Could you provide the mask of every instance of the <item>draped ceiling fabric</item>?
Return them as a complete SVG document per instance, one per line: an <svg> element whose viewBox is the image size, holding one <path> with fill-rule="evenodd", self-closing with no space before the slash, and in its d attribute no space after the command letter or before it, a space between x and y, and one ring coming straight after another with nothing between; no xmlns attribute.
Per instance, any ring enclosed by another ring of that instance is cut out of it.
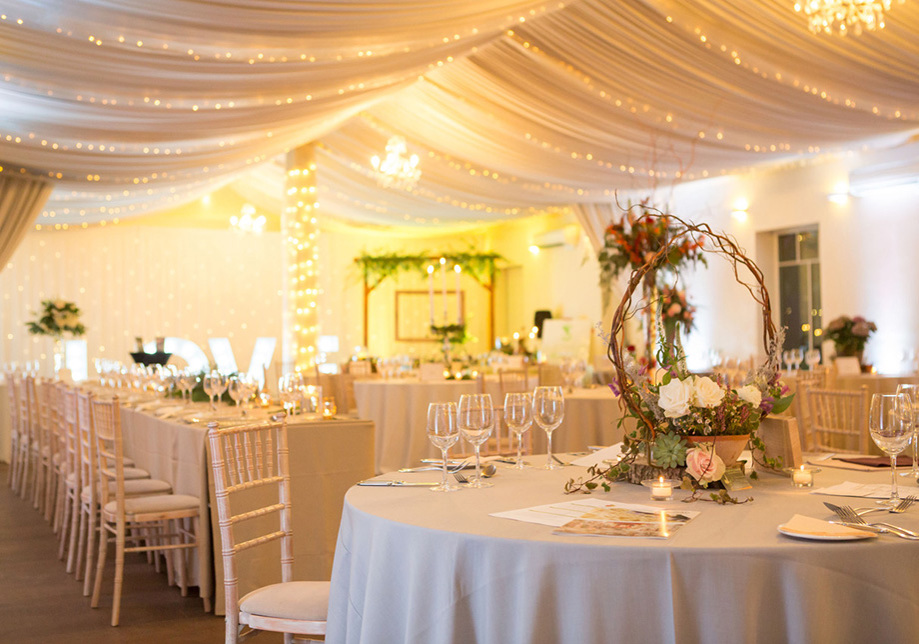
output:
<svg viewBox="0 0 919 644"><path fill-rule="evenodd" d="M762 164L868 146L877 149L899 146L919 129L919 2L910 0L889 10L886 30L846 38L811 34L790 0L579 0L564 2L513 0L364 0L360 2L312 2L221 0L10 0L0 16L0 165L44 174L55 182L55 191L37 223L81 224L139 214L193 199L231 181L280 202L283 192L283 152L317 140L321 207L328 215L370 225L473 224L584 204L610 204L616 189L643 188L737 172ZM422 181L410 192L378 187L368 162L394 133L407 137L409 149L421 156Z"/></svg>
<svg viewBox="0 0 919 644"><path fill-rule="evenodd" d="M3 173L0 177L0 272L6 267L16 248L31 226L52 190L52 184L43 178Z"/></svg>

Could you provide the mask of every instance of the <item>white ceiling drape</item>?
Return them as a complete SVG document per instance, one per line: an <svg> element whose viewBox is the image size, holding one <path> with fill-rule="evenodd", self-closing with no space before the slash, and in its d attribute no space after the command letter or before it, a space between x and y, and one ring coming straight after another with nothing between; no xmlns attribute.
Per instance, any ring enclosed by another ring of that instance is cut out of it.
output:
<svg viewBox="0 0 919 644"><path fill-rule="evenodd" d="M16 248L32 225L35 218L50 194L52 189L50 182L40 177L24 176L4 173L0 178L0 272L6 267Z"/></svg>
<svg viewBox="0 0 919 644"><path fill-rule="evenodd" d="M893 5L884 31L845 38L812 35L790 0L578 0L552 3L503 0L308 2L220 0L67 0L10 0L0 20L0 162L11 169L25 168L50 177L57 187L38 223L87 222L128 216L194 198L261 165L276 174L272 161L286 150L311 140L320 141L320 191L325 212L372 225L486 222L579 203L609 203L615 189L644 187L735 172L763 163L868 145L878 148L902 142L919 127L919 2ZM421 157L422 180L412 192L381 189L374 181L368 160L392 134L401 134Z"/></svg>

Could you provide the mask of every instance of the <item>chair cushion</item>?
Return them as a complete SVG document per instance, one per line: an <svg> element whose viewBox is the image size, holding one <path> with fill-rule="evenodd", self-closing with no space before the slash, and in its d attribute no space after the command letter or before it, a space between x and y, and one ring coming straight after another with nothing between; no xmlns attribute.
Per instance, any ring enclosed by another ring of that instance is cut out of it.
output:
<svg viewBox="0 0 919 644"><path fill-rule="evenodd" d="M239 610L244 613L268 617L309 621L325 621L327 617L330 583L314 581L294 581L292 582L272 584L255 590L244 596L239 603Z"/></svg>
<svg viewBox="0 0 919 644"><path fill-rule="evenodd" d="M126 481L127 480L150 478L150 473L143 469L124 466L124 476ZM116 476L114 468L108 468L104 471L112 477Z"/></svg>
<svg viewBox="0 0 919 644"><path fill-rule="evenodd" d="M129 498L125 500L125 514L142 514L188 510L198 510L200 505L198 497L187 495L158 495ZM108 513L115 513L117 509L116 501L110 501L103 510Z"/></svg>
<svg viewBox="0 0 919 644"><path fill-rule="evenodd" d="M135 496L162 495L172 493L172 486L166 481L155 479L134 479L125 481L125 491L126 497ZM84 502L89 500L89 486L83 486L81 493L81 498ZM109 494L115 495L115 481L109 481Z"/></svg>

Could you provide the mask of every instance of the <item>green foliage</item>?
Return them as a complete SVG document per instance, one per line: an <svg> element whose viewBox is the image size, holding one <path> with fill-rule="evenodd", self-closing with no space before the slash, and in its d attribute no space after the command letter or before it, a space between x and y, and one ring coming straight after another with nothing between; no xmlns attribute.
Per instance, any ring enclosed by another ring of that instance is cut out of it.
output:
<svg viewBox="0 0 919 644"><path fill-rule="evenodd" d="M655 463L661 467L667 468L678 467L685 464L687 444L684 438L674 433L664 433L658 435L653 445L652 452Z"/></svg>
<svg viewBox="0 0 919 644"><path fill-rule="evenodd" d="M72 302L61 300L49 300L41 301L42 307L38 319L26 323L29 333L35 335L46 335L58 337L68 333L76 337L83 335L86 330L84 325L79 321L80 309Z"/></svg>
<svg viewBox="0 0 919 644"><path fill-rule="evenodd" d="M456 263L461 266L464 272L483 284L489 283L497 262L505 258L494 252L482 253L468 250L467 252L449 253L435 256L430 253L410 254L381 252L373 254L363 253L354 260L371 289L389 277L393 277L402 272L417 272L424 276L429 265L436 264L438 259L443 256L449 268Z"/></svg>

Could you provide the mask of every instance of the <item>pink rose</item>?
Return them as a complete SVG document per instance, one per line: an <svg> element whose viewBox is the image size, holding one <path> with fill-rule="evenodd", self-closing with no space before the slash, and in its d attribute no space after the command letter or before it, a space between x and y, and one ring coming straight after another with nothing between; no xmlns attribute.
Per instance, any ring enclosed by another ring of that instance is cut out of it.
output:
<svg viewBox="0 0 919 644"><path fill-rule="evenodd" d="M681 307L679 303L674 303L667 309L666 316L669 317L674 317L681 311Z"/></svg>
<svg viewBox="0 0 919 644"><path fill-rule="evenodd" d="M714 454L712 445L708 445L701 447L697 447L687 450L686 457L686 467L689 474L698 481L705 484L722 479L725 471L725 466L721 458L716 454Z"/></svg>

